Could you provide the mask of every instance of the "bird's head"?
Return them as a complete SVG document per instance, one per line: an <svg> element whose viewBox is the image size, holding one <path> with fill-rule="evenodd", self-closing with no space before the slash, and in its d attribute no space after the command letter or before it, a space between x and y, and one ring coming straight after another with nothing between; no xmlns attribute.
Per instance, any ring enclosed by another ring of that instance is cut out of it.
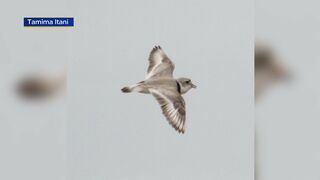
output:
<svg viewBox="0 0 320 180"><path fill-rule="evenodd" d="M181 89L180 88L181 94L187 93L186 92L188 91L192 88L196 88L197 86L192 83L191 79L187 78L181 78L177 79L177 80L179 84Z"/></svg>

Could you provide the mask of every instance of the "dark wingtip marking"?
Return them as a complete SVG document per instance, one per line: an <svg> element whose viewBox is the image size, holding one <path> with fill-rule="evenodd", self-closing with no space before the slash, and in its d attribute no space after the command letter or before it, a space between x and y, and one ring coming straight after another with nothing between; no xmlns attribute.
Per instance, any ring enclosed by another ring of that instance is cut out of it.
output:
<svg viewBox="0 0 320 180"><path fill-rule="evenodd" d="M155 51L157 49L163 49L158 45L154 46Z"/></svg>

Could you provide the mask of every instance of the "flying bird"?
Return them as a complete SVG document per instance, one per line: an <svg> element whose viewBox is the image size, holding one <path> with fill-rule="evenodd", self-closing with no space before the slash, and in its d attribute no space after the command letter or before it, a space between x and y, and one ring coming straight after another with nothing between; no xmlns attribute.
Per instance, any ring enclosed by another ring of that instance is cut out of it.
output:
<svg viewBox="0 0 320 180"><path fill-rule="evenodd" d="M180 133L184 133L186 125L186 113L185 102L182 96L192 88L196 88L189 78L182 78L174 79L173 72L175 67L173 63L170 59L165 53L160 46L155 46L150 53L149 58L149 66L147 70L147 74L145 80L133 85L125 87L121 89L123 93L137 92L147 94L152 94L160 105L162 110L163 115L165 116L171 126Z"/></svg>

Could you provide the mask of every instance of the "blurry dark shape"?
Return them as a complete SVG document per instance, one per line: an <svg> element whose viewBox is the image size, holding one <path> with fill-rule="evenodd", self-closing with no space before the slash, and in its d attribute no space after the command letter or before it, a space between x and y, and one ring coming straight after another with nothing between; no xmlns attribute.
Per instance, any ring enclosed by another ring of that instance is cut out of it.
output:
<svg viewBox="0 0 320 180"><path fill-rule="evenodd" d="M255 47L255 98L258 98L261 94L262 93L273 84L275 84L275 83L283 80L288 79L289 75L288 72L285 67L281 64L280 64L279 60L275 54L274 50L269 47L266 46L261 44L256 44Z"/></svg>
<svg viewBox="0 0 320 180"><path fill-rule="evenodd" d="M54 75L50 75L46 74L40 75L32 75L22 79L17 85L17 91L22 97L30 99L42 99L46 98L51 97L59 92L64 89L66 82L66 73L60 73L62 74Z"/></svg>

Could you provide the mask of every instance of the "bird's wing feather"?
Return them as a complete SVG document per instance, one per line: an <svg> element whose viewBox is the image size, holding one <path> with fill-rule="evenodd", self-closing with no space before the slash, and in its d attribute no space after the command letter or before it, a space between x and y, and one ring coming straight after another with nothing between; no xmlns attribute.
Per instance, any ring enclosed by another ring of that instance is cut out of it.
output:
<svg viewBox="0 0 320 180"><path fill-rule="evenodd" d="M166 118L173 128L175 128L178 132L183 133L185 132L185 126L186 118L185 103L183 97L177 92L164 89L158 89L160 88L156 89L150 89L151 94L154 96L160 105L163 113Z"/></svg>
<svg viewBox="0 0 320 180"><path fill-rule="evenodd" d="M173 75L174 65L172 62L164 52L161 48L160 46L155 46L150 53L149 58L149 64L147 72L146 79L156 78L161 77L172 77Z"/></svg>

